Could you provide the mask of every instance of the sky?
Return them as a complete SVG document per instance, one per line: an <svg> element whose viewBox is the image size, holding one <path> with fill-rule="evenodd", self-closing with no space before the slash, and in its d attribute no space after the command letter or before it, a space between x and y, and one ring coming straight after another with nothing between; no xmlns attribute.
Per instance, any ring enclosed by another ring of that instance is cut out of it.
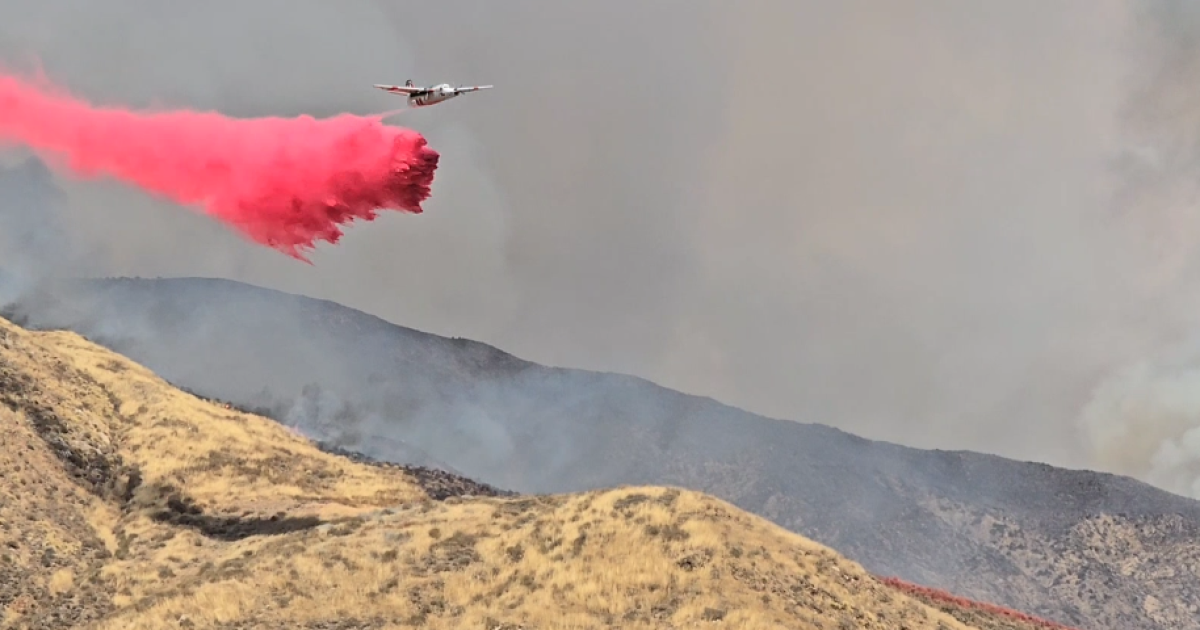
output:
<svg viewBox="0 0 1200 630"><path fill-rule="evenodd" d="M1200 359L1195 191L1200 104L1195 94L1200 16L1183 2L1105 0L976 4L934 0L816 2L793 0L566 3L548 0L405 2L282 0L165 5L147 0L96 2L10 0L0 5L0 63L21 71L40 66L49 78L100 104L216 110L232 116L367 114L392 109L401 101L369 87L374 83L495 84L495 89L389 119L423 133L443 157L424 215L391 214L351 228L341 244L318 248L312 267L251 243L200 214L111 181L59 181L66 197L52 232L69 243L58 272L95 275L224 277L332 300L420 330L480 340L540 363L632 374L772 417L828 424L862 435L921 447L964 449L1140 476L1180 492L1200 491ZM39 224L10 203L24 231Z"/></svg>

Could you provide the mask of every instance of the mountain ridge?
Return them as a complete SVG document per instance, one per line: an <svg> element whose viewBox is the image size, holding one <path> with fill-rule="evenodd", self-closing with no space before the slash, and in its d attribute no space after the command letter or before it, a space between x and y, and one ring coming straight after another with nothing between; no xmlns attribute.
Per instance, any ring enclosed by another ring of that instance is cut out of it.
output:
<svg viewBox="0 0 1200 630"><path fill-rule="evenodd" d="M1118 475L1066 469L966 451L924 450L870 440L826 426L766 418L702 397L676 392L636 377L541 366L482 343L426 334L337 304L225 280L78 280L21 299L5 310L33 327L69 328L148 365L167 380L205 395L253 408L317 438L384 460L390 455L374 448L373 434L406 442L471 478L522 493L578 492L621 485L667 485L701 490L836 549L873 571L1076 626L1199 629L1196 612L1200 549L1189 533L1200 523L1200 503ZM1142 549L1132 565L1120 548Z"/></svg>
<svg viewBox="0 0 1200 630"><path fill-rule="evenodd" d="M149 630L167 627L344 630L480 627L490 630L695 627L732 628L861 628L868 630L1029 630L1045 627L1024 616L905 588L876 578L835 552L708 495L671 487L621 487L567 495L510 496L463 479L432 479L412 468L380 463L369 465L329 453L275 422L174 388L146 368L67 331L29 332L0 319L0 538L0 628L27 629Z"/></svg>

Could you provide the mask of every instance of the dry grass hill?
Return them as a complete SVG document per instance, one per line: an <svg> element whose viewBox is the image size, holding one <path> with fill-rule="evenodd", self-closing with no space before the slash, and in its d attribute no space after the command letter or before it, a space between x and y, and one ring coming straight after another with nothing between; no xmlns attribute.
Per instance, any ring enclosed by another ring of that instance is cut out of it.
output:
<svg viewBox="0 0 1200 630"><path fill-rule="evenodd" d="M176 390L149 370L69 332L29 332L0 319L0 562L0 628L85 628L123 630L175 628L349 629L360 628L708 628L1028 630L1039 622L1001 614L880 581L833 551L705 494L664 487L618 488L566 495L508 496L487 486L432 470L357 462L322 450L278 423Z"/></svg>

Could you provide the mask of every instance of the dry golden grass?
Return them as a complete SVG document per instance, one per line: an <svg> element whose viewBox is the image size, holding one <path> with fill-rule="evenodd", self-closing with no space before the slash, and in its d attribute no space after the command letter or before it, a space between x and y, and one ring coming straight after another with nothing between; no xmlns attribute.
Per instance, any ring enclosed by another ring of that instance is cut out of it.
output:
<svg viewBox="0 0 1200 630"><path fill-rule="evenodd" d="M69 586L76 578L76 573L98 572L105 546L89 525L86 517L88 513L114 514L115 510L81 488L72 480L31 428L8 409L0 407L0 627L23 621L34 622L39 604L60 607L70 604ZM88 605L95 606L98 602L92 600Z"/></svg>
<svg viewBox="0 0 1200 630"><path fill-rule="evenodd" d="M28 536L60 551L56 561L44 567L30 549L0 547L11 558L0 576L36 585L0 601L6 612L0 627L71 627L72 623L99 630L143 630L167 628L567 628L730 628L967 630L972 627L882 584L834 552L708 495L668 488L621 488L566 496L430 500L402 469L368 466L327 454L270 420L223 408L174 389L148 370L68 332L32 333L0 320L0 392L8 409L0 409L0 543Z"/></svg>
<svg viewBox="0 0 1200 630"><path fill-rule="evenodd" d="M422 504L274 538L257 538L212 549L202 557L211 565L202 572L193 568L199 556L188 538L171 542L159 555L181 558L172 567L173 578L153 589L143 561L115 573L118 588L137 588L148 605L120 610L103 628L136 630L167 627L183 617L203 628L252 619L254 627L276 628L322 620L356 620L363 627L493 628L504 627L567 628L683 628L697 623L716 628L968 628L949 617L892 591L831 551L705 495L662 488L635 488L532 499L481 499L447 505Z"/></svg>

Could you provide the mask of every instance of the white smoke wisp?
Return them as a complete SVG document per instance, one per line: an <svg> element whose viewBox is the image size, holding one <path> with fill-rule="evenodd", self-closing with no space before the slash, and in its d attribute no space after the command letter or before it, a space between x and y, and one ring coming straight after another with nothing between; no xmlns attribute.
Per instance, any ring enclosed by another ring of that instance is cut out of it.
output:
<svg viewBox="0 0 1200 630"><path fill-rule="evenodd" d="M1156 358L1142 360L1112 373L1098 385L1079 418L1079 426L1097 463L1114 472L1129 475L1174 493L1200 499L1200 343L1191 343L1183 348Z"/></svg>

